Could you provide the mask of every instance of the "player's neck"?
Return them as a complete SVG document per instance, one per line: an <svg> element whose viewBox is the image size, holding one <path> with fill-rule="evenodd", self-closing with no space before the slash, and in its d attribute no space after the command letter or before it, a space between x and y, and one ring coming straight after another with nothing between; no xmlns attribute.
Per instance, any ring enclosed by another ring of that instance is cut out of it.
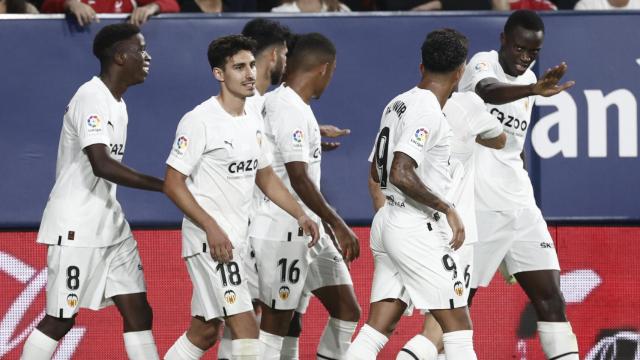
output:
<svg viewBox="0 0 640 360"><path fill-rule="evenodd" d="M517 74L511 74L509 68L506 63L506 61L503 55L502 48L498 53L498 57L499 63L504 73L508 75L513 77L517 77Z"/></svg>
<svg viewBox="0 0 640 360"><path fill-rule="evenodd" d="M246 98L242 97L235 96L235 95L225 91L221 91L219 95L216 96L217 99L222 108L229 114L234 117L243 116L245 112L244 110Z"/></svg>
<svg viewBox="0 0 640 360"><path fill-rule="evenodd" d="M312 81L311 77L303 73L297 74L289 74L286 84L299 95L306 104L310 104L311 99L314 97L314 91L312 85Z"/></svg>
<svg viewBox="0 0 640 360"><path fill-rule="evenodd" d="M440 78L428 77L424 77L418 85L419 88L431 91L436 97L439 103L442 109L450 96L453 90L453 85L448 81Z"/></svg>
<svg viewBox="0 0 640 360"><path fill-rule="evenodd" d="M113 96L117 101L121 100L122 96L127 90L128 86L121 81L118 76L111 73L105 73L100 73L99 77L101 80L109 90Z"/></svg>
<svg viewBox="0 0 640 360"><path fill-rule="evenodd" d="M271 84L271 78L270 74L268 70L268 64L258 63L256 66L256 72L257 74L255 84L256 91L261 95L265 94Z"/></svg>

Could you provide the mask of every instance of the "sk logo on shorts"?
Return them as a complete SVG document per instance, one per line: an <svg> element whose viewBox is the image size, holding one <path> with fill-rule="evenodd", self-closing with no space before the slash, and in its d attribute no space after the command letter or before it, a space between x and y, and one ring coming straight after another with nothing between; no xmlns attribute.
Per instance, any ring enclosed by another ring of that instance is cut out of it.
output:
<svg viewBox="0 0 640 360"><path fill-rule="evenodd" d="M462 296L463 294L464 289L463 285L461 281L456 281L456 282L454 285L454 291L457 296Z"/></svg>
<svg viewBox="0 0 640 360"><path fill-rule="evenodd" d="M68 295L66 300L69 307L74 308L78 305L78 297L76 294L72 293Z"/></svg>
<svg viewBox="0 0 640 360"><path fill-rule="evenodd" d="M225 290L224 297L226 302L231 305L235 303L237 299L237 297L236 293L232 290L227 290L226 292Z"/></svg>
<svg viewBox="0 0 640 360"><path fill-rule="evenodd" d="M286 286L282 286L279 290L279 295L280 299L284 301L288 299L290 292L290 291L289 287Z"/></svg>

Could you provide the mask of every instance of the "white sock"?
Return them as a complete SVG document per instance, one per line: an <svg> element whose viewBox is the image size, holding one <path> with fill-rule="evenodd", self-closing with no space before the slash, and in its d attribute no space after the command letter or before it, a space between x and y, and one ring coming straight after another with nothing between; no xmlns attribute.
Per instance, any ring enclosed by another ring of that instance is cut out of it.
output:
<svg viewBox="0 0 640 360"><path fill-rule="evenodd" d="M280 336L276 335L260 330L259 340L263 343L262 351L263 349L262 360L278 360L280 359L283 342L284 338Z"/></svg>
<svg viewBox="0 0 640 360"><path fill-rule="evenodd" d="M538 322L537 325L541 344L546 357L549 359L574 360L579 360L578 346L576 337L572 330L571 326L569 322Z"/></svg>
<svg viewBox="0 0 640 360"><path fill-rule="evenodd" d="M167 352L164 357L165 360L199 360L203 355L205 351L197 347L197 346L190 342L185 332L172 346Z"/></svg>
<svg viewBox="0 0 640 360"><path fill-rule="evenodd" d="M443 341L447 360L477 360L477 357L473 347L473 330L463 330L461 331L456 331L443 334Z"/></svg>
<svg viewBox="0 0 640 360"><path fill-rule="evenodd" d="M383 334L366 324L361 329L349 348L344 358L351 360L369 360L376 359L378 354L388 341L388 338Z"/></svg>
<svg viewBox="0 0 640 360"><path fill-rule="evenodd" d="M321 337L317 350L317 355L325 357L325 358L342 359L346 353L351 343L351 339L357 326L357 322L345 321L330 317Z"/></svg>
<svg viewBox="0 0 640 360"><path fill-rule="evenodd" d="M280 360L299 360L299 337L292 337L286 336L283 341Z"/></svg>
<svg viewBox="0 0 640 360"><path fill-rule="evenodd" d="M443 353L439 354L438 353L437 360L446 360L446 355Z"/></svg>
<svg viewBox="0 0 640 360"><path fill-rule="evenodd" d="M237 339L231 341L232 349L232 354L231 359L236 360L257 360L262 358L261 353L262 348L260 340L256 339Z"/></svg>
<svg viewBox="0 0 640 360"><path fill-rule="evenodd" d="M130 360L157 360L159 357L153 335L151 330L144 330L146 331L127 332L123 334L126 352Z"/></svg>
<svg viewBox="0 0 640 360"><path fill-rule="evenodd" d="M25 342L20 360L50 360L52 357L57 347L58 342L43 333L37 329L34 329Z"/></svg>
<svg viewBox="0 0 640 360"><path fill-rule="evenodd" d="M230 328L225 324L222 337L219 342L219 344L217 356L219 360L230 360L232 355L232 340L231 335Z"/></svg>
<svg viewBox="0 0 640 360"><path fill-rule="evenodd" d="M397 355L396 360L437 360L438 352L436 347L429 339L422 335L418 334L408 341L403 347Z"/></svg>

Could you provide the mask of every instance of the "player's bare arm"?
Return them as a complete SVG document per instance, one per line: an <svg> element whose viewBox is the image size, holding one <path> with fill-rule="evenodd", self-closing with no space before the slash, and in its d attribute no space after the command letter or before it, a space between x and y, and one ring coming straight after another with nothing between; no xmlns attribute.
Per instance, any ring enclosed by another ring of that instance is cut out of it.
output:
<svg viewBox="0 0 640 360"><path fill-rule="evenodd" d="M415 171L417 164L411 157L404 153L399 151L394 153L393 161L391 167L389 181L406 195L418 202L445 214L448 222L453 232L453 236L450 245L455 250L459 249L463 244L465 237L465 230L461 219L453 205L442 199L431 191L420 179Z"/></svg>
<svg viewBox="0 0 640 360"><path fill-rule="evenodd" d="M573 86L576 82L570 81L559 84L567 69L567 63L563 63L547 70L541 78L536 83L528 85L515 85L503 83L494 78L486 78L480 81L476 84L475 91L485 102L498 105L509 103L525 97L537 95L547 97L555 95Z"/></svg>
<svg viewBox="0 0 640 360"><path fill-rule="evenodd" d="M212 258L218 262L227 263L233 259L233 246L226 233L208 213L199 205L186 185L187 176L181 173L170 166L167 166L163 191L185 215L205 231Z"/></svg>
<svg viewBox="0 0 640 360"><path fill-rule="evenodd" d="M162 180L152 176L140 173L130 168L111 158L108 147L104 144L94 144L88 146L84 149L89 159L94 175L117 184L124 186L141 189L161 192L163 185Z"/></svg>
<svg viewBox="0 0 640 360"><path fill-rule="evenodd" d="M477 136L475 141L482 146L498 150L504 148L506 144L507 137L505 133L501 133L499 136L491 138L485 139L484 139L479 135Z"/></svg>
<svg viewBox="0 0 640 360"><path fill-rule="evenodd" d="M368 178L368 187L370 196L373 204L374 212L376 212L385 205L385 197L381 190L377 172L376 169L375 163L372 162L370 165L370 172Z"/></svg>
<svg viewBox="0 0 640 360"><path fill-rule="evenodd" d="M298 221L298 225L302 228L305 234L311 236L311 240L308 245L310 247L314 246L319 241L319 230L317 224L312 221L305 213L274 171L270 165L257 171L255 180L256 184L265 195L273 202L292 216Z"/></svg>
<svg viewBox="0 0 640 360"><path fill-rule="evenodd" d="M352 261L359 256L359 241L356 235L347 225L344 221L327 203L323 196L313 182L308 176L307 171L307 164L303 162L290 162L285 164L286 169L289 176L292 187L303 202L316 214L324 221L328 223L332 228L339 244L343 255L346 261Z"/></svg>

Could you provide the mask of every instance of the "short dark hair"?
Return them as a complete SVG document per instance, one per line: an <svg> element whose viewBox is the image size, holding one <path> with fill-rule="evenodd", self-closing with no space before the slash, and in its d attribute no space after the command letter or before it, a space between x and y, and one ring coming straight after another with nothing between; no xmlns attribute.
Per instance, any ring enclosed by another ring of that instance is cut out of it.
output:
<svg viewBox="0 0 640 360"><path fill-rule="evenodd" d="M114 54L115 45L120 42L140 33L140 29L138 26L128 23L119 23L117 24L107 25L96 34L93 45L93 53L99 60L101 64L108 62Z"/></svg>
<svg viewBox="0 0 640 360"><path fill-rule="evenodd" d="M446 28L433 31L428 34L421 47L422 63L426 70L436 73L448 73L456 69L466 61L468 52L468 39L461 33L453 29Z"/></svg>
<svg viewBox="0 0 640 360"><path fill-rule="evenodd" d="M228 59L243 50L249 51L253 53L255 49L256 43L254 40L242 35L229 35L218 38L212 41L209 46L207 55L211 68L223 68Z"/></svg>
<svg viewBox="0 0 640 360"><path fill-rule="evenodd" d="M281 45L285 43L291 35L289 28L273 20L262 18L258 18L250 21L245 25L241 34L256 41L256 47L255 52L258 54L267 48L273 45Z"/></svg>
<svg viewBox="0 0 640 360"><path fill-rule="evenodd" d="M289 55L287 59L287 67L303 70L307 70L321 64L333 61L336 56L336 49L333 43L326 37L319 33L298 34L295 38L295 42L291 44L293 48L289 49Z"/></svg>
<svg viewBox="0 0 640 360"><path fill-rule="evenodd" d="M507 34L511 33L516 27L521 27L527 30L536 31L540 31L545 32L544 24L540 16L536 12L529 10L517 10L510 15L506 22L504 26L504 33Z"/></svg>

